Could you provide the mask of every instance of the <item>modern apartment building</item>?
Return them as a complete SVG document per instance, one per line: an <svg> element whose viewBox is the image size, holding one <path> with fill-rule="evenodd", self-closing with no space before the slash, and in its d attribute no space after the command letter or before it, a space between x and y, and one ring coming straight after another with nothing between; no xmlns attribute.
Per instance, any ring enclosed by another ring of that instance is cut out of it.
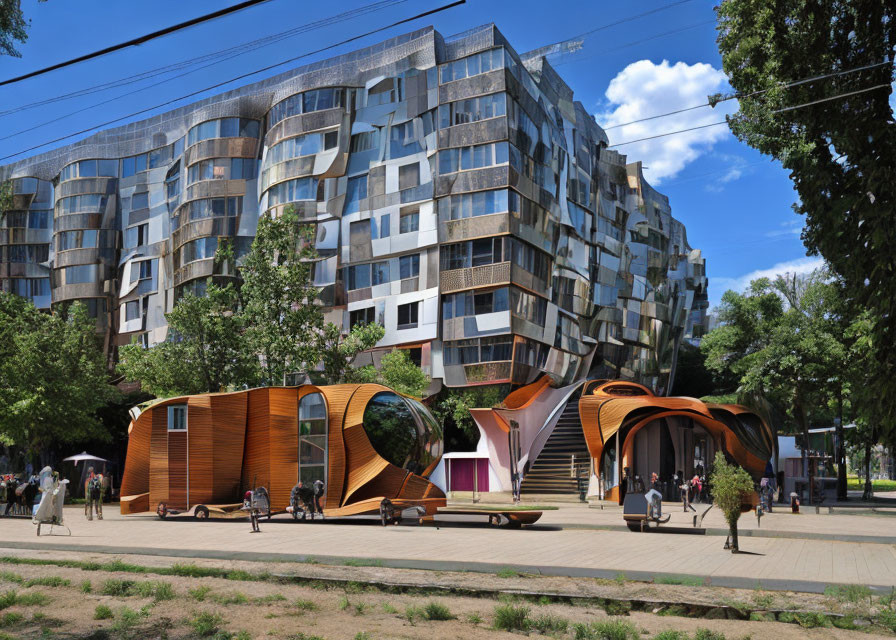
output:
<svg viewBox="0 0 896 640"><path fill-rule="evenodd" d="M647 185L640 164L609 148L607 136L544 57L517 53L493 24L452 37L426 28L341 56L313 64L141 121L101 132L77 143L0 167L0 179L12 179L15 202L0 224L0 280L3 290L30 297L42 308L84 300L107 338L109 353L136 338L149 347L167 339L166 315L185 291L201 294L208 278L223 281L239 277L213 260L220 240L231 239L238 259L249 250L259 216L294 207L304 221L316 226L317 263L313 274L329 319L347 328L359 322L379 322L387 330L372 359L395 347L406 348L434 379L452 387L497 382L529 383L546 371L559 385L590 376L632 379L667 394L680 339L701 335L707 305L705 264L700 252L689 247L684 226L672 217L668 199Z"/></svg>

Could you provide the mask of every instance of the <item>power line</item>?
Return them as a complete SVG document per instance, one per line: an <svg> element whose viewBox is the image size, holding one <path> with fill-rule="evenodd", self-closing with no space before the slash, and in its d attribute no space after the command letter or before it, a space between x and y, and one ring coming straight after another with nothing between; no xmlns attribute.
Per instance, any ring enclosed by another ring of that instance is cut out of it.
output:
<svg viewBox="0 0 896 640"><path fill-rule="evenodd" d="M818 104L871 91L877 89L890 87L889 83L878 85L817 100L807 103L783 108L772 112L774 113L780 113ZM673 135L716 126L727 123L727 120L721 121L665 133L611 145L608 148L616 147Z"/></svg>
<svg viewBox="0 0 896 640"><path fill-rule="evenodd" d="M728 96L724 96L713 102L709 102L664 113L628 122L605 127L604 131L656 119L689 111L708 106L714 106L719 103L734 99L747 98L766 93L775 88L785 89L804 84L866 70L890 64L890 61L885 61L864 66L803 79L781 84L777 86L744 94L736 93Z"/></svg>
<svg viewBox="0 0 896 640"><path fill-rule="evenodd" d="M143 72L57 96L0 111L0 117L28 109L87 95L118 87L135 83L187 67L212 60L214 64L230 59L234 56L275 44L296 35L335 24L352 18L407 2L409 0L382 0L361 7L248 42ZM194 70L196 71L211 65L207 65ZM141 91L150 87L144 87Z"/></svg>
<svg viewBox="0 0 896 640"><path fill-rule="evenodd" d="M167 27L109 47L55 64L20 76L0 81L0 86L7 85L18 82L85 61L106 55L125 48L136 46L178 31L237 12L250 7L270 1L271 0L245 0L244 2Z"/></svg>
<svg viewBox="0 0 896 640"><path fill-rule="evenodd" d="M0 137L0 141L7 140L38 129L75 115L109 103L119 99L133 95L218 64L244 54L245 50L228 55L228 56L168 78L148 85L135 90L126 92L65 114L60 116L18 131ZM355 12L346 12L333 17L345 20L353 16L347 15ZM396 0L386 4L392 5L404 2L407 0ZM279 38L261 46L268 46L285 38ZM332 18L309 24L314 25L331 20ZM309 28L302 29L302 33L314 30Z"/></svg>
<svg viewBox="0 0 896 640"><path fill-rule="evenodd" d="M556 43L546 45L528 53L534 55L550 55L550 50L569 42L579 40L600 31L629 22L691 2L693 0L681 0L638 14L626 17L614 22L597 27L591 30Z"/></svg>
<svg viewBox="0 0 896 640"><path fill-rule="evenodd" d="M466 0L455 0L454 2L423 12L411 17L402 19L385 26L377 28L341 41L247 73L226 80L144 109L53 139L8 155L0 157L0 160L5 160L75 136L105 127L111 124L167 106L184 99L189 98L250 76L265 72L275 68L337 47L385 30L465 4Z"/></svg>

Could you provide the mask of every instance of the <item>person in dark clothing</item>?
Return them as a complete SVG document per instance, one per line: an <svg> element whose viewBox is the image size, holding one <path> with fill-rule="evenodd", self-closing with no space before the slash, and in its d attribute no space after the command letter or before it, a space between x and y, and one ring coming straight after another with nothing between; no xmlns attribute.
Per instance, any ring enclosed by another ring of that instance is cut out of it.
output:
<svg viewBox="0 0 896 640"><path fill-rule="evenodd" d="M298 514L301 514L301 519L305 520L310 512L313 520L313 515L315 510L314 501L314 492L311 488L305 487L303 482L299 481L293 488L291 492L291 499L290 504L294 518L298 518Z"/></svg>
<svg viewBox="0 0 896 640"><path fill-rule="evenodd" d="M623 476L622 481L620 484L620 498L622 502L624 502L626 493L628 492L631 481L631 477L630 475L631 471L629 467L625 467L623 472Z"/></svg>
<svg viewBox="0 0 896 640"><path fill-rule="evenodd" d="M313 486L313 502L314 510L320 515L322 520L325 517L321 506L320 501L324 493L325 483L319 479L314 481Z"/></svg>

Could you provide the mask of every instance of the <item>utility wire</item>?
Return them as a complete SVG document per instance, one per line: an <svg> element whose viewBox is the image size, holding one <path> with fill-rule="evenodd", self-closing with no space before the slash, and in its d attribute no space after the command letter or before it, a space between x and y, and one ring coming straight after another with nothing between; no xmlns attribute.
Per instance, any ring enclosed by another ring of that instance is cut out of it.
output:
<svg viewBox="0 0 896 640"><path fill-rule="evenodd" d="M890 84L881 84L870 87L820 99L811 102L784 108L773 111L773 113L780 113L818 104L871 91L877 89L890 87ZM727 120L721 121L655 135L625 142L611 145L608 148L616 147L673 135L716 126L727 123Z"/></svg>
<svg viewBox="0 0 896 640"><path fill-rule="evenodd" d="M246 0L230 7L209 13L150 33L90 53L45 67L17 77L0 81L0 87L32 78L88 60L130 47L134 47L149 41L218 18L270 1L271 0Z"/></svg>
<svg viewBox="0 0 896 640"><path fill-rule="evenodd" d="M0 137L0 142L30 132L91 109L105 105L116 100L136 94L199 71L244 54L246 51L239 51L209 63L134 90L129 91L73 111L43 122ZM279 39L261 46L267 46L281 40ZM407 0L398 0L399 3ZM343 16L347 14L339 14Z"/></svg>
<svg viewBox="0 0 896 640"><path fill-rule="evenodd" d="M167 106L184 99L189 98L250 76L265 72L275 68L337 47L385 30L465 4L466 0L457 0L451 3L441 6L366 32L277 63L239 75L229 79L144 109L59 137L2 157L0 160L5 160L42 147L51 144L107 126L111 124Z"/></svg>
<svg viewBox="0 0 896 640"><path fill-rule="evenodd" d="M382 0L361 7L248 42L143 72L57 96L37 101L0 111L0 117L28 109L87 95L135 83L197 64L213 60L220 62L230 59L232 53L239 55L275 44L291 37L338 23L353 18L404 3L409 0Z"/></svg>
<svg viewBox="0 0 896 640"><path fill-rule="evenodd" d="M864 66L817 76L781 84L777 86L744 94L736 93L722 97L715 101L692 106L628 122L605 127L604 131L609 130L685 112L708 106L714 106L719 103L734 99L747 98L766 93L775 88L784 89L821 80L837 77L890 64L890 60Z"/></svg>

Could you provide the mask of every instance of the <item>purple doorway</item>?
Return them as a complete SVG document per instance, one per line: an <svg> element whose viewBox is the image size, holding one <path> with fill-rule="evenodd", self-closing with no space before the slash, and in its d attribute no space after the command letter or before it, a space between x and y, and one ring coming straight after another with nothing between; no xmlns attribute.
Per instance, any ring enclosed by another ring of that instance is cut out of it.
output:
<svg viewBox="0 0 896 640"><path fill-rule="evenodd" d="M488 460L484 458L449 458L449 491L463 491L472 492L474 488L474 471L477 477L477 483L476 490L483 492L489 491L488 472Z"/></svg>

